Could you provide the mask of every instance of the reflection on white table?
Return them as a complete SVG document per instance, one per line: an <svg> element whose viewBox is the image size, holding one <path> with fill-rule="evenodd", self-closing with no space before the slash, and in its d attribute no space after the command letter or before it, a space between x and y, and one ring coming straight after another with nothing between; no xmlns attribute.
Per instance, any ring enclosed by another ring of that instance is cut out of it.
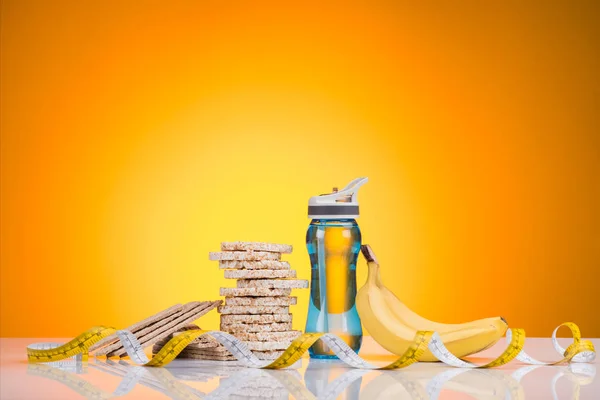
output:
<svg viewBox="0 0 600 400"><path fill-rule="evenodd" d="M35 385L35 398L54 398L51 392L41 390L45 387L57 390L57 382L64 390L60 397L107 399L117 397L135 398L140 397L164 398L187 399L287 399L291 398L300 399L441 399L464 395L477 399L571 398L592 399L600 392L596 378L596 363L574 363L562 366L524 366L518 363L512 363L500 369L463 369L444 366L439 363L418 363L402 370L380 371L352 369L339 362L302 359L289 370L266 370L245 368L233 362L215 362L177 359L165 368L149 368L137 366L125 360L90 359L87 364L77 360L68 360L56 363L28 364L24 362L24 346L19 349L19 339L2 339L2 399L19 398L32 398L19 385ZM543 358L544 354L539 350L551 345L549 339L529 339L528 345L537 340L537 345L531 346L538 357ZM372 362L382 364L390 360L382 360L381 352L370 357ZM118 382L114 388L104 383L109 382ZM484 356L490 357L495 354L488 351ZM140 388L146 389L143 396Z"/></svg>

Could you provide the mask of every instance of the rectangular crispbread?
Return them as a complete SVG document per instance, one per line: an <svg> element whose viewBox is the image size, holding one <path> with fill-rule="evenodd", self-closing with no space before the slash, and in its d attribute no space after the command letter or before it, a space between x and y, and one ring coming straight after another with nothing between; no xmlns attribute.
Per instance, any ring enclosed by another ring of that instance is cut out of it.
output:
<svg viewBox="0 0 600 400"><path fill-rule="evenodd" d="M207 334L205 334L201 336L194 339L190 344L205 343L218 345L218 342L211 336ZM185 327L181 329L177 330L177 331L170 335L170 337L175 337L184 333L189 330L200 330L200 329L197 325L193 324L190 324Z"/></svg>
<svg viewBox="0 0 600 400"><path fill-rule="evenodd" d="M164 317L162 319L151 325L146 326L139 330L134 334L142 346L145 347L145 342L149 339L158 335L160 335L159 340L169 335L178 329L169 329L174 324L178 325L178 322L189 312L200 304L200 302L192 302L183 305L180 311ZM120 342L118 342L103 348L98 351L95 355L105 355L109 357L120 355L114 353L125 350ZM160 334L168 331L168 333L162 335Z"/></svg>
<svg viewBox="0 0 600 400"><path fill-rule="evenodd" d="M266 297L285 296L289 296L291 293L291 289L281 289L259 288L225 288L221 287L220 290L220 296L241 297Z"/></svg>
<svg viewBox="0 0 600 400"><path fill-rule="evenodd" d="M302 331L293 330L295 331L271 332L240 332L235 334L235 337L243 341L265 342L278 341L287 341L291 342L302 334Z"/></svg>
<svg viewBox="0 0 600 400"><path fill-rule="evenodd" d="M269 314L267 315L221 315L221 324L249 323L264 324L276 323L281 322L292 322L292 314Z"/></svg>
<svg viewBox="0 0 600 400"><path fill-rule="evenodd" d="M181 313L177 313L174 318L170 318L164 323L158 326L153 325L142 329L135 334L142 347L148 347L194 321L222 303L222 301L207 301L205 302L191 302L184 305ZM109 357L116 356L120 356L126 353L120 342L101 349L96 355L106 355Z"/></svg>
<svg viewBox="0 0 600 400"><path fill-rule="evenodd" d="M288 279L256 279L258 280L250 279L238 279L237 282L237 288L260 288L277 289L281 289L308 288L308 280Z"/></svg>
<svg viewBox="0 0 600 400"><path fill-rule="evenodd" d="M184 309L181 304L176 304L162 311L132 325L126 328L128 330L134 334L139 340L138 332L143 329L154 324L170 317L173 317ZM89 351L95 351L103 347L117 343L118 339L116 335L112 335L103 339L90 347ZM98 352L96 355L100 355Z"/></svg>
<svg viewBox="0 0 600 400"><path fill-rule="evenodd" d="M226 305L224 306L219 306L218 310L222 315L233 314L284 314L289 313L289 306L230 306Z"/></svg>
<svg viewBox="0 0 600 400"><path fill-rule="evenodd" d="M296 278L296 270L224 270L224 277L227 279L266 279L289 278Z"/></svg>
<svg viewBox="0 0 600 400"><path fill-rule="evenodd" d="M178 358L190 359L199 360L225 361L236 361L237 359L232 355L228 355L206 354L199 354L183 352L178 355Z"/></svg>
<svg viewBox="0 0 600 400"><path fill-rule="evenodd" d="M268 324L250 323L225 323L221 322L220 329L223 331L231 333L235 335L237 333L257 333L276 332L289 331L293 328L291 322L272 323Z"/></svg>
<svg viewBox="0 0 600 400"><path fill-rule="evenodd" d="M287 254L292 253L293 249L292 245L282 244L278 244L262 242L248 242L238 241L234 242L221 242L221 251L259 251L281 253L285 253Z"/></svg>
<svg viewBox="0 0 600 400"><path fill-rule="evenodd" d="M219 347L219 344L207 343L197 343L193 344L189 344L186 348L186 349L190 348L191 349L213 349ZM154 354L158 353L166 343L167 342L163 342L159 343L155 343L153 346L152 350Z"/></svg>
<svg viewBox="0 0 600 400"><path fill-rule="evenodd" d="M184 352L198 354L216 354L227 355L231 355L231 353L223 346L219 346L219 347L207 349L202 349L187 347L183 350Z"/></svg>
<svg viewBox="0 0 600 400"><path fill-rule="evenodd" d="M215 348L221 346L219 342L212 338L208 336L204 336L199 338L194 339L186 348ZM167 337L166 337L156 342L153 347L153 352L155 353L168 343L178 332Z"/></svg>
<svg viewBox="0 0 600 400"><path fill-rule="evenodd" d="M163 337L175 332L180 328L185 326L196 320L206 313L219 306L223 301L214 301L212 302L194 302L184 305L184 311L180 318L174 320L165 326L166 329L160 329L157 331L148 331L146 335L140 341L142 347L147 347L152 345ZM111 355L120 356L126 353L125 349L123 347L122 349L112 352ZM189 304L190 306L186 313L185 309Z"/></svg>
<svg viewBox="0 0 600 400"><path fill-rule="evenodd" d="M189 330L198 330L201 328L194 324L189 324L180 328L175 332L161 339L155 343L153 349L160 349L169 342L172 338L185 332ZM202 347L216 347L220 344L217 341L207 335L196 338L187 346L198 345L202 345Z"/></svg>
<svg viewBox="0 0 600 400"><path fill-rule="evenodd" d="M239 251L233 251L231 252L209 252L209 260L216 261L225 261L236 260L240 261L263 260L274 260L278 261L282 258L280 253L263 252Z"/></svg>
<svg viewBox="0 0 600 400"><path fill-rule="evenodd" d="M270 342L256 341L246 341L244 342L250 350L255 351L265 351L284 350L288 348L291 343L291 339L287 341L274 341Z"/></svg>
<svg viewBox="0 0 600 400"><path fill-rule="evenodd" d="M244 261L242 260L232 260L228 261L219 261L219 269L231 269L254 270L289 270L291 267L287 261L265 260Z"/></svg>
<svg viewBox="0 0 600 400"><path fill-rule="evenodd" d="M297 297L280 296L276 297L226 297L225 302L225 306L284 306L293 305L297 304Z"/></svg>

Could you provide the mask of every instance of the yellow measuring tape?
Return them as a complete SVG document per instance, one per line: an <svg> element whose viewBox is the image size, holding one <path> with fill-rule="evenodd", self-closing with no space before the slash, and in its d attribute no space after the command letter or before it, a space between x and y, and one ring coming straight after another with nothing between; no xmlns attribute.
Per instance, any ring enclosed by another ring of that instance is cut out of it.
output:
<svg viewBox="0 0 600 400"><path fill-rule="evenodd" d="M58 361L79 355L86 361L91 346L106 337L117 334L127 352L136 363L150 367L158 367L166 365L172 361L194 340L204 335L209 335L225 346L238 360L248 367L272 369L286 368L298 361L315 342L323 340L341 360L352 367L364 369L381 369L388 370L404 368L418 361L419 357L428 349L441 361L452 366L466 368L490 368L502 366L516 358L523 363L538 365L552 365L574 361L589 362L595 358L595 348L589 340L582 340L579 328L574 323L568 322L556 327L552 339L556 349L561 351L562 358L556 362L544 363L536 360L526 354L523 350L525 342L525 331L521 329L507 330L508 345L500 356L485 365L477 365L455 357L446 349L437 333L432 331L418 331L408 349L395 361L385 367L378 367L362 359L341 339L333 334L315 333L305 333L293 341L280 357L270 363L258 360L242 342L227 333L218 331L189 330L176 335L157 352L152 359L148 360L136 339L130 331L117 331L113 328L104 326L95 327L77 336L66 344L49 349L37 348L33 345L27 348L28 361L33 363ZM563 352L556 340L556 331L562 326L570 328L574 342Z"/></svg>

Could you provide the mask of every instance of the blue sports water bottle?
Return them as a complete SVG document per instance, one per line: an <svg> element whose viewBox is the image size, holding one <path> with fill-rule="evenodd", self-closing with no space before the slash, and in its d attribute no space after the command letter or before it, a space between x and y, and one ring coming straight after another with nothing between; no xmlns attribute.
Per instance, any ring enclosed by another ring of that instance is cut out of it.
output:
<svg viewBox="0 0 600 400"><path fill-rule="evenodd" d="M356 263L361 244L361 233L355 218L359 216L359 209L357 199L357 190L369 180L365 177L356 179L341 190L333 189L333 193L311 197L309 201L308 215L312 220L307 231L306 242L311 264L311 281L309 306L305 332L327 332L336 334L346 342L354 351L358 352L362 342L362 332L361 323L355 305L355 299L357 291L356 278ZM309 349L310 357L325 359L338 358L321 340Z"/></svg>

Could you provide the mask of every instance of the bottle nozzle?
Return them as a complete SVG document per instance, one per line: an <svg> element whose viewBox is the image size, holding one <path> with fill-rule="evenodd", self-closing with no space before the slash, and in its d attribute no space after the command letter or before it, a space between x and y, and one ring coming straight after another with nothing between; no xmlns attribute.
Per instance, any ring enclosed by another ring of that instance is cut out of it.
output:
<svg viewBox="0 0 600 400"><path fill-rule="evenodd" d="M340 219L348 219L358 217L359 214L357 196L357 191L362 185L368 181L368 178L364 177L355 179L346 186L340 190L338 187L333 187L332 193L324 194L309 198L309 217L314 219L332 217Z"/></svg>

